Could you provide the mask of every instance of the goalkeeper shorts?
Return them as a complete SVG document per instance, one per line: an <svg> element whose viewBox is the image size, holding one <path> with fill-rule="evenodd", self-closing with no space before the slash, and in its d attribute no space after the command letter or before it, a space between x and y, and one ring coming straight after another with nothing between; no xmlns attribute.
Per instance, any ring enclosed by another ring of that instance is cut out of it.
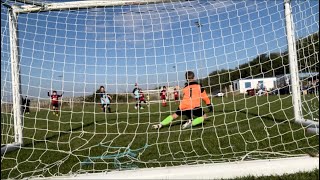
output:
<svg viewBox="0 0 320 180"><path fill-rule="evenodd" d="M178 108L175 113L180 116L184 115L188 117L190 119L192 119L193 116L200 117L204 115L205 114L203 110L204 109L200 107L196 107L196 108L188 110L181 110Z"/></svg>

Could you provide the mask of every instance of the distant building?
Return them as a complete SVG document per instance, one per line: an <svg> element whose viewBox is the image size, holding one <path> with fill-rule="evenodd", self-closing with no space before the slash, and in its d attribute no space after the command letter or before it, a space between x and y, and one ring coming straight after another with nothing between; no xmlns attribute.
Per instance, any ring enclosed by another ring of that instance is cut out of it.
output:
<svg viewBox="0 0 320 180"><path fill-rule="evenodd" d="M286 86L291 85L291 75L289 74L285 74L277 76L276 87L279 88ZM314 80L319 79L319 73L317 72L312 72L308 73L300 73L298 74L300 82L301 81L316 81Z"/></svg>
<svg viewBox="0 0 320 180"><path fill-rule="evenodd" d="M240 79L232 82L232 87L234 91L239 91L239 93L245 93L250 89L256 89L260 90L260 89L269 91L273 89L277 89L285 87L289 88L289 92L290 90L291 80L291 75L289 74L284 74L276 77L260 78L244 79ZM299 73L299 76L300 82L305 81L312 81L309 83L312 83L316 81L316 79L319 79L319 73L315 72L311 72L309 73Z"/></svg>
<svg viewBox="0 0 320 180"><path fill-rule="evenodd" d="M261 89L269 91L270 90L274 88L275 88L277 78L275 77L271 77L269 78L262 78L246 79L242 79L234 81L233 82L233 89L234 91L238 91L241 93L245 93L250 89Z"/></svg>

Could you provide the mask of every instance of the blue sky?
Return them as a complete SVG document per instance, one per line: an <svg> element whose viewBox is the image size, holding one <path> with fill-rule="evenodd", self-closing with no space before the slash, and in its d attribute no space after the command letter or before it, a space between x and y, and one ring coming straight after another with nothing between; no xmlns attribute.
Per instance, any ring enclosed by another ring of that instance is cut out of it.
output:
<svg viewBox="0 0 320 180"><path fill-rule="evenodd" d="M90 94L101 85L106 86L108 91L114 93L130 92L136 82L145 89L152 89L160 85L181 85L185 82L183 75L186 70L194 70L198 77L205 77L211 72L218 69L230 69L247 62L259 54L273 52L282 52L287 49L283 5L283 1L224 0L220 1L179 2L175 3L88 9L77 11L60 11L23 14L19 15L19 40L21 60L21 73L23 94L33 97L45 97L48 90L54 89L60 91L64 91L67 96L79 96ZM319 31L319 1L293 1L292 6L297 37L304 37L315 32ZM2 94L10 90L10 74L5 74L11 70L8 61L9 57L8 26L5 8L1 7L1 28L2 40L1 55L2 59L1 70L2 75L1 86ZM199 29L194 22L200 22L203 26Z"/></svg>

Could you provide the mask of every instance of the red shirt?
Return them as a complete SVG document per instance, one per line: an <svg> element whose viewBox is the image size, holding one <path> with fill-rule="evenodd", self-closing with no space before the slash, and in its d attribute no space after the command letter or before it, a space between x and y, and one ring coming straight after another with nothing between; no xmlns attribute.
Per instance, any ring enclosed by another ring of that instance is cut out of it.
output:
<svg viewBox="0 0 320 180"><path fill-rule="evenodd" d="M162 90L160 94L162 98L163 97L166 97L166 90Z"/></svg>
<svg viewBox="0 0 320 180"><path fill-rule="evenodd" d="M180 94L176 91L174 91L174 97L178 97L179 95Z"/></svg>
<svg viewBox="0 0 320 180"><path fill-rule="evenodd" d="M59 96L60 97L62 96L60 95L51 95L51 99L52 103L58 103Z"/></svg>
<svg viewBox="0 0 320 180"><path fill-rule="evenodd" d="M140 98L144 98L144 93L142 91L138 92L140 93Z"/></svg>

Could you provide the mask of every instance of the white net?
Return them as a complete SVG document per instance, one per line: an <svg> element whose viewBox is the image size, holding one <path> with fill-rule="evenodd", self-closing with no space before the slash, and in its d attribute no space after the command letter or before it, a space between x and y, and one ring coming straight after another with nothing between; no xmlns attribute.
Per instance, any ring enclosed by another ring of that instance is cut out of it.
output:
<svg viewBox="0 0 320 180"><path fill-rule="evenodd" d="M1 179L37 176L59 176L72 173L98 172L120 169L144 168L243 160L266 159L317 153L319 148L318 136L305 131L304 127L293 123L294 119L292 97L290 93L289 68L283 1L211 1L186 1L166 3L143 4L23 13L18 14L18 34L21 86L21 96L30 100L30 113L24 113L23 137L24 145L16 151L4 153L1 158ZM319 115L319 55L319 1L292 1L292 10L297 42L297 49L300 83L302 87L302 105L304 118L318 121ZM185 81L185 71L193 71L211 99L214 111L209 113L203 104L204 110L209 117L204 123L189 129L182 129L181 125L185 122L185 117L180 117L169 126L165 126L158 130L153 130L151 126L158 123L177 110L179 102L174 101L173 88L179 90L179 100L183 97L182 91ZM8 9L2 2L1 10L1 145L14 143L12 100L12 84ZM111 112L103 112L98 89L103 85L111 98ZM135 109L136 100L133 91L136 82L142 90L146 103L142 102L143 109ZM57 111L52 110L51 96L54 90L63 95L59 98ZM167 106L163 107L160 95L163 85L168 88ZM7 5L20 4L7 0Z"/></svg>

